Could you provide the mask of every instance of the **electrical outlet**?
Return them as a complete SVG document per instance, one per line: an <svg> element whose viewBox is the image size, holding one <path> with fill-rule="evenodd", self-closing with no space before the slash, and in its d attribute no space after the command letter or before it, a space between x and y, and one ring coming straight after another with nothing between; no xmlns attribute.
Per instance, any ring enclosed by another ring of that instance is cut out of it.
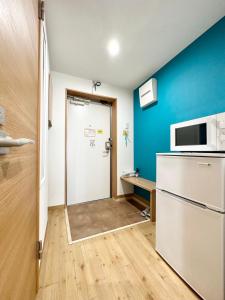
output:
<svg viewBox="0 0 225 300"><path fill-rule="evenodd" d="M3 125L5 122L5 110L1 105L0 107L0 125Z"/></svg>

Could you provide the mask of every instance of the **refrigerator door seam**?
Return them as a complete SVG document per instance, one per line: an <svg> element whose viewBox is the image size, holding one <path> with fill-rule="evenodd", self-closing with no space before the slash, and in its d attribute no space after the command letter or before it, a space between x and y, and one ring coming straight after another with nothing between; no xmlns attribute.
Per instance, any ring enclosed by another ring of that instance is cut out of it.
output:
<svg viewBox="0 0 225 300"><path fill-rule="evenodd" d="M203 209L206 209L216 212L216 213L225 214L225 212L220 210L217 210L213 208L209 207L205 205L192 200L188 199L177 194L172 193L162 189L158 189L156 190L161 191L168 194L181 199L182 201L186 202L195 206L197 206Z"/></svg>

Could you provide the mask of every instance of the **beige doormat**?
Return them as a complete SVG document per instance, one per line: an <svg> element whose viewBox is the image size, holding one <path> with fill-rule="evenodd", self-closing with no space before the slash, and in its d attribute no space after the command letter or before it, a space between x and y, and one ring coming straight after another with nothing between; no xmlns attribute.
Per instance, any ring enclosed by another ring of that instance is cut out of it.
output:
<svg viewBox="0 0 225 300"><path fill-rule="evenodd" d="M111 232L123 228L131 226L138 223L146 222L145 218L140 215L140 209L139 209L127 201L117 201L110 199L103 199L79 204L71 205L67 207L66 211L66 217L68 233L68 239L69 243L72 243L109 232Z"/></svg>

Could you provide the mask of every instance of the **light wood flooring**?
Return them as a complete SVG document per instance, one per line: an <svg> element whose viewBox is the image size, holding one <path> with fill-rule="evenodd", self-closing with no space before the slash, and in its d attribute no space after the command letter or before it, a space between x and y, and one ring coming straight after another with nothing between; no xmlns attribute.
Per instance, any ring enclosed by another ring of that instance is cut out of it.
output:
<svg viewBox="0 0 225 300"><path fill-rule="evenodd" d="M65 221L64 208L58 208L49 210L49 220L45 245L40 275L40 288L37 297L38 300L68 300L72 299L81 300L116 300L128 299L139 300L143 299L156 300L179 300L184 299L188 300L199 299L193 292L171 269L154 250L155 231L155 227L153 223L148 222L136 225L130 228L106 234L102 236L92 238L72 245L68 245Z"/></svg>

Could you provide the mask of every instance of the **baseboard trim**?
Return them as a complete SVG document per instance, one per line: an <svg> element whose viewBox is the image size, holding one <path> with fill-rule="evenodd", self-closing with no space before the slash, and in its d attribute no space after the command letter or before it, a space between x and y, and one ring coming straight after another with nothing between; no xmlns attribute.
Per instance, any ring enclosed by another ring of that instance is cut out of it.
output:
<svg viewBox="0 0 225 300"><path fill-rule="evenodd" d="M48 210L52 210L61 208L65 208L65 204L59 204L61 205L50 206L49 205Z"/></svg>

